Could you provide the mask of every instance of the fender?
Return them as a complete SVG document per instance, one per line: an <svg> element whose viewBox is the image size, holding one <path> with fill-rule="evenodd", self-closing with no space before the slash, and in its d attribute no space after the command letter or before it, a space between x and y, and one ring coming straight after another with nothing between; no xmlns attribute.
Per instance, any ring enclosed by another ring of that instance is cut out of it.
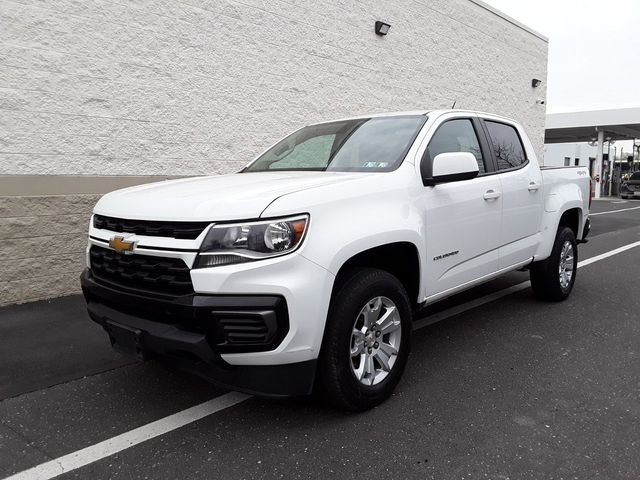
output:
<svg viewBox="0 0 640 480"><path fill-rule="evenodd" d="M411 192L422 188L411 164L405 164L397 170L383 175L372 174L358 180L292 193L276 200L267 209L263 215L278 216L295 211L296 205L306 205L310 213L309 230L304 243L299 250L299 254L336 275L344 264L355 255L372 248L398 242L406 242L415 246L421 265L426 255L424 219L416 207L414 196ZM424 290L424 272L420 271L420 296Z"/></svg>
<svg viewBox="0 0 640 480"><path fill-rule="evenodd" d="M583 209L583 202L577 199L563 202L562 199L553 194L546 197L545 202L545 211L543 215L541 227L542 235L542 240L534 257L534 261L544 260L550 256L556 236L555 233L558 229L562 216L568 211L574 209L579 209L579 222L577 235L577 239L581 240L584 226L586 220Z"/></svg>

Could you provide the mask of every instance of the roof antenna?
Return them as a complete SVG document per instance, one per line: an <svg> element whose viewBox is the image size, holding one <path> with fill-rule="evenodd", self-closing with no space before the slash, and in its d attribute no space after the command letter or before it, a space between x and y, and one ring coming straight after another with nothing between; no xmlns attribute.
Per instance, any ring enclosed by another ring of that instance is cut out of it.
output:
<svg viewBox="0 0 640 480"><path fill-rule="evenodd" d="M452 103L451 109L454 109L457 102L457 98L455 101L454 99L453 105Z"/></svg>

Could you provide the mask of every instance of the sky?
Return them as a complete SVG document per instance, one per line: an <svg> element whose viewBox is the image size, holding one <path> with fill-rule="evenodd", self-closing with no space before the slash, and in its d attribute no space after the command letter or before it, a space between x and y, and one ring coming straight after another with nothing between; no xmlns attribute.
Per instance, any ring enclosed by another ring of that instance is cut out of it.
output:
<svg viewBox="0 0 640 480"><path fill-rule="evenodd" d="M484 0L484 1L549 38L549 63L547 83L547 113L611 108L640 107L640 0Z"/></svg>

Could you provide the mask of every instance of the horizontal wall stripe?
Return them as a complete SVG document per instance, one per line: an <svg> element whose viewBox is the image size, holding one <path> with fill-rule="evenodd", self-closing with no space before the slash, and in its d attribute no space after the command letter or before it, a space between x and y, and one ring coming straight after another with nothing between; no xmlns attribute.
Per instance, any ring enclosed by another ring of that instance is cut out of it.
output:
<svg viewBox="0 0 640 480"><path fill-rule="evenodd" d="M183 178L178 176L109 176L87 175L0 175L0 196L27 196L50 195L91 194L102 194L122 188L170 179Z"/></svg>

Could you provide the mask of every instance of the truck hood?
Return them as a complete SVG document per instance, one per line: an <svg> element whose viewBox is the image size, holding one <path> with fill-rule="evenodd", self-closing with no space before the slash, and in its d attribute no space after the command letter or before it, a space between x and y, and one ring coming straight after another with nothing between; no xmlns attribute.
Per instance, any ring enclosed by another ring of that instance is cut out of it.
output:
<svg viewBox="0 0 640 480"><path fill-rule="evenodd" d="M323 172L258 172L172 180L136 186L112 192L101 197L93 212L103 215L120 218L147 220L186 221L213 221L258 218L268 205L279 197L299 191L353 180L364 177L367 173Z"/></svg>

